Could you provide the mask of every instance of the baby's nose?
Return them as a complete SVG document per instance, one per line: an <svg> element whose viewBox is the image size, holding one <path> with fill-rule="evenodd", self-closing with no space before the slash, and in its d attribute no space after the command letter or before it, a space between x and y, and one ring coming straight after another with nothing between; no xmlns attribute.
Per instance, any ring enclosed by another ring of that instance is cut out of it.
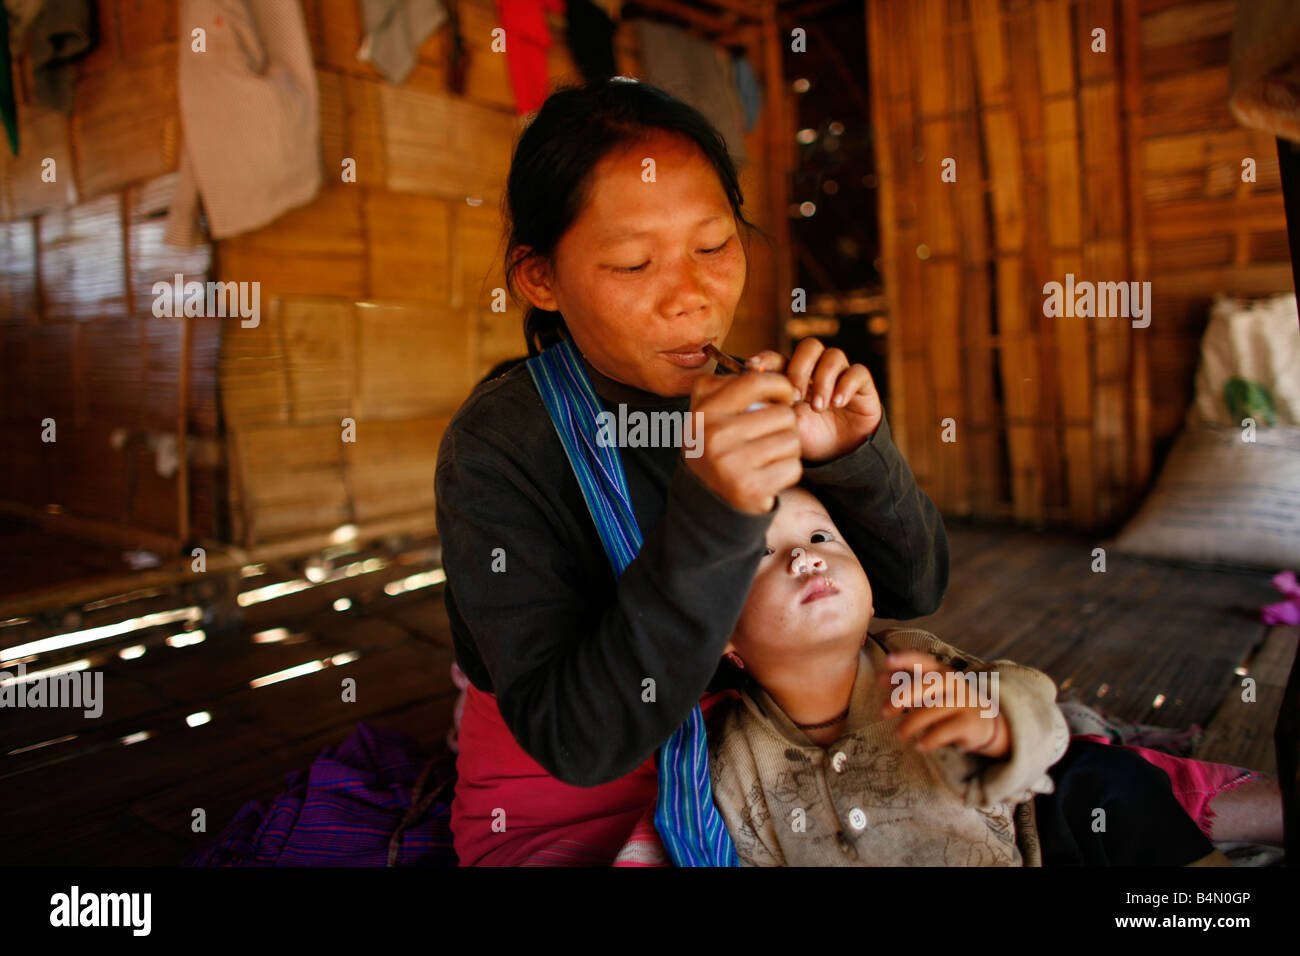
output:
<svg viewBox="0 0 1300 956"><path fill-rule="evenodd" d="M795 547L792 552L792 561L790 567L791 572L797 574L815 570L821 570L825 568L825 562L818 556L808 554L803 547Z"/></svg>

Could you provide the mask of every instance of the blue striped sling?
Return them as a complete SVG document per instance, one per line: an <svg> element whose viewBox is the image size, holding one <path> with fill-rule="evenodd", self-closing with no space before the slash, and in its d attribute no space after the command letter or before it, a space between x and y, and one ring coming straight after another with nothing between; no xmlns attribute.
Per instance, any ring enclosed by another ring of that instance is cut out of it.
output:
<svg viewBox="0 0 1300 956"><path fill-rule="evenodd" d="M621 575L640 550L643 539L631 505L621 458L616 447L601 447L597 440L598 416L603 410L571 338L563 340L527 361L527 367L556 428L617 577ZM706 730L698 702L686 720L660 748L655 825L672 861L676 866L739 866L735 847L712 798Z"/></svg>

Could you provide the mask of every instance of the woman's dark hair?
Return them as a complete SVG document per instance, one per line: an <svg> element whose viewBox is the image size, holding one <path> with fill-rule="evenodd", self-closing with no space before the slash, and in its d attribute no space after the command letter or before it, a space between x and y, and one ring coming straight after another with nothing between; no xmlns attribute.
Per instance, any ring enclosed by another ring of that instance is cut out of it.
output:
<svg viewBox="0 0 1300 956"><path fill-rule="evenodd" d="M558 243L578 215L589 196L591 171L606 155L649 138L658 130L678 134L698 145L717 172L738 223L752 231L763 233L742 214L743 197L736 169L721 133L698 110L659 88L637 81L615 77L610 80L563 87L549 96L522 133L515 148L502 203L507 235L505 277L509 292L519 300L513 272L525 259L535 256L550 260ZM523 334L531 357L569 335L561 313L526 305ZM519 256L518 249L528 246L532 252Z"/></svg>

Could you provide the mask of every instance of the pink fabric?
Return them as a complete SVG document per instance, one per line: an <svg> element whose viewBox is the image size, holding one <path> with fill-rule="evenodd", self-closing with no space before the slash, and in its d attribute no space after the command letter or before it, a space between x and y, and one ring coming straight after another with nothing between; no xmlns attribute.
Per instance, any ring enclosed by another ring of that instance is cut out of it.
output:
<svg viewBox="0 0 1300 956"><path fill-rule="evenodd" d="M637 822L631 834L612 865L616 867L671 867L672 865L654 823L654 808L652 804Z"/></svg>
<svg viewBox="0 0 1300 956"><path fill-rule="evenodd" d="M1265 605L1261 608L1261 620L1269 626L1300 626L1300 585L1294 572L1290 571L1282 571L1272 578L1272 585L1285 596L1285 600L1276 603Z"/></svg>
<svg viewBox="0 0 1300 956"><path fill-rule="evenodd" d="M591 789L569 785L551 776L519 746L501 715L494 695L468 686L459 737L456 784L451 821L455 849L462 866L534 865L609 866L647 807L653 806L657 791L657 773L654 755L629 775Z"/></svg>
<svg viewBox="0 0 1300 956"><path fill-rule="evenodd" d="M1180 757L1143 747L1124 746L1166 772L1169 777L1174 795L1207 837L1212 837L1212 822L1215 814L1209 804L1218 794L1234 788L1247 780L1257 778L1259 774L1244 768ZM1088 734L1075 736L1070 739L1082 739L1112 745L1106 737Z"/></svg>

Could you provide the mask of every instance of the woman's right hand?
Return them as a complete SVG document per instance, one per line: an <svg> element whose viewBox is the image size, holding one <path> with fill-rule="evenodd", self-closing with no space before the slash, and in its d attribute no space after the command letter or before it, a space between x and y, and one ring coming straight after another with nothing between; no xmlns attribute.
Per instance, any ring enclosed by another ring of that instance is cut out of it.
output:
<svg viewBox="0 0 1300 956"><path fill-rule="evenodd" d="M695 381L691 395L691 412L701 414L695 420L702 449L698 457L684 457L686 465L716 494L737 509L754 515L772 511L777 494L797 484L802 476L801 445L793 407L795 387L784 374L755 371L733 376L702 375ZM767 407L746 411L755 403L765 403Z"/></svg>

